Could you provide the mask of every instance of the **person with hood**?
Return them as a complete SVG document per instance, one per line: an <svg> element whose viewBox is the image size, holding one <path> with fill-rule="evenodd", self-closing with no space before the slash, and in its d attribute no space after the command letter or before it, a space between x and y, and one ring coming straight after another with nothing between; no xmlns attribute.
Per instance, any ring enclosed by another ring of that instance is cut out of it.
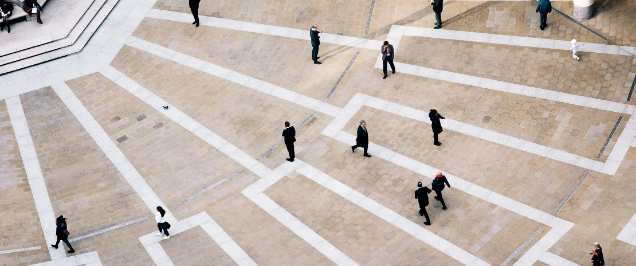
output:
<svg viewBox="0 0 636 266"><path fill-rule="evenodd" d="M442 115L438 113L436 109L430 109L429 117L431 121L432 129L434 136L434 145L439 146L443 143L438 141L438 134L442 132L444 130L443 129L441 125L440 119L445 119L445 117L441 116Z"/></svg>
<svg viewBox="0 0 636 266"><path fill-rule="evenodd" d="M536 8L536 12L540 13L540 29L543 30L546 26L547 22L547 13L551 13L552 9L551 4L549 0L540 0Z"/></svg>
<svg viewBox="0 0 636 266"><path fill-rule="evenodd" d="M68 240L68 235L70 234L67 229L66 217L65 219L62 214L56 219L56 235L57 237L56 244L52 245L51 246L56 249L58 248L59 241L63 241L67 245L69 249L68 253L73 253L75 252L72 246Z"/></svg>
<svg viewBox="0 0 636 266"><path fill-rule="evenodd" d="M446 177L440 172L438 172L433 180L432 185L432 190L435 191L436 195L434 198L439 201L440 201L443 207L441 209L446 210L447 208L444 201L442 194L442 191L445 187L445 183L450 189L451 187Z"/></svg>

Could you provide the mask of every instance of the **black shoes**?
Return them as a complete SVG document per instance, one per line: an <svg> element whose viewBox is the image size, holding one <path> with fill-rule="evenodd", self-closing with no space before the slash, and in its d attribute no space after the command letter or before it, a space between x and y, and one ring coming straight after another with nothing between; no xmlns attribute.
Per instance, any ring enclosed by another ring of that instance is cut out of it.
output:
<svg viewBox="0 0 636 266"><path fill-rule="evenodd" d="M316 59L320 59L319 55L317 58L316 56Z"/></svg>
<svg viewBox="0 0 636 266"><path fill-rule="evenodd" d="M440 26L435 26L434 29L440 29L442 27Z"/></svg>
<svg viewBox="0 0 636 266"><path fill-rule="evenodd" d="M367 154L365 154L364 157L369 157L370 159L371 155Z"/></svg>
<svg viewBox="0 0 636 266"><path fill-rule="evenodd" d="M392 74L395 74L395 70L394 71L393 69Z"/></svg>
<svg viewBox="0 0 636 266"><path fill-rule="evenodd" d="M168 109L169 107L170 106L166 105L161 107L165 108L163 109Z"/></svg>
<svg viewBox="0 0 636 266"><path fill-rule="evenodd" d="M194 25L196 25L196 27L199 27L199 21L195 21L191 23Z"/></svg>
<svg viewBox="0 0 636 266"><path fill-rule="evenodd" d="M354 151L355 153L355 146L353 146L351 148L353 153Z"/></svg>
<svg viewBox="0 0 636 266"><path fill-rule="evenodd" d="M429 222L424 222L424 224L429 226L432 224Z"/></svg>
<svg viewBox="0 0 636 266"><path fill-rule="evenodd" d="M72 249L67 252L69 253L74 253L76 252Z"/></svg>
<svg viewBox="0 0 636 266"><path fill-rule="evenodd" d="M442 144L441 142L436 142L438 143L434 143L434 145L439 146L443 145Z"/></svg>
<svg viewBox="0 0 636 266"><path fill-rule="evenodd" d="M444 205L442 209L445 210L448 208L445 206Z"/></svg>
<svg viewBox="0 0 636 266"><path fill-rule="evenodd" d="M52 245L50 246L56 249L59 247L56 245Z"/></svg>
<svg viewBox="0 0 636 266"><path fill-rule="evenodd" d="M290 162L293 162L294 160L289 158L285 159Z"/></svg>
<svg viewBox="0 0 636 266"><path fill-rule="evenodd" d="M545 27L540 26L540 30L542 30L543 32L544 28Z"/></svg>
<svg viewBox="0 0 636 266"><path fill-rule="evenodd" d="M387 77L387 75L385 75L384 74L383 79L386 79Z"/></svg>
<svg viewBox="0 0 636 266"><path fill-rule="evenodd" d="M318 61L314 61L314 64L322 64L322 63Z"/></svg>

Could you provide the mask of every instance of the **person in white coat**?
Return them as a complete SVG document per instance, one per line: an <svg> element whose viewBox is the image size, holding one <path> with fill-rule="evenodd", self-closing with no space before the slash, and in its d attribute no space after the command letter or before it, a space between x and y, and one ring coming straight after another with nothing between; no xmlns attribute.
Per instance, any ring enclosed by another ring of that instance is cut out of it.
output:
<svg viewBox="0 0 636 266"><path fill-rule="evenodd" d="M165 234L164 238L162 239L169 239L170 235L168 231L166 219L165 215L165 211L161 206L157 206L157 212L155 217L159 231L156 235L162 236L160 235Z"/></svg>
<svg viewBox="0 0 636 266"><path fill-rule="evenodd" d="M579 51L578 50L579 47L576 40L574 39L572 39L571 42L571 46L570 50L572 50L572 58L578 61L581 59L575 54Z"/></svg>

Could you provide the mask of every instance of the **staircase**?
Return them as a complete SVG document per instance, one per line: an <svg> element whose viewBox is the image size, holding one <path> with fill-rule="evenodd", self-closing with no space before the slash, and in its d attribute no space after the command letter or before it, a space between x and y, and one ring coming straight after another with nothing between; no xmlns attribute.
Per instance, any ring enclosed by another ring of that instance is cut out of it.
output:
<svg viewBox="0 0 636 266"><path fill-rule="evenodd" d="M115 6L119 0L87 0L81 2L68 12L69 16L65 18L71 22L62 24L70 26L58 29L50 34L0 47L0 75L69 55L81 51L86 44Z"/></svg>

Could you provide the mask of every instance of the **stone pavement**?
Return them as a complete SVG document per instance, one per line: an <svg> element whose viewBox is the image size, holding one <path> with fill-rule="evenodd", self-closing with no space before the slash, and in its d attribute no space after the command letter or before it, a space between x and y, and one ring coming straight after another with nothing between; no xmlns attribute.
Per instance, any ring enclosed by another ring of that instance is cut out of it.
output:
<svg viewBox="0 0 636 266"><path fill-rule="evenodd" d="M546 31L539 31L534 1L448 1L443 11L444 28L429 32L435 17L427 1L217 1L200 3L201 27L192 26L187 2L169 0L121 1L81 53L0 77L0 216L5 217L0 224L0 265L59 265L203 265L559 265L588 264L593 241L602 243L607 265L636 265L636 184L632 177L636 172L636 107L630 104L636 71L633 1L599 2L596 17L581 23L605 37L607 41L555 11L549 15ZM452 187L444 190L447 211L430 195L427 209L433 224L425 227L413 194L419 180L429 187L436 170L447 174ZM62 214L68 219L76 255L49 249L53 221L44 221ZM378 43L388 39L395 47L397 72L383 81ZM351 152L359 120L367 120L372 158L363 158L361 149ZM313 23L323 28L320 66L312 64L307 31ZM296 161L290 164L281 136L285 120L297 126ZM433 107L446 117L440 146L433 146L428 112ZM156 235L155 208L159 204L166 209L172 238L165 240ZM574 37L582 43L581 61L574 61L565 44ZM572 2L556 0L553 5L568 15Z"/></svg>

